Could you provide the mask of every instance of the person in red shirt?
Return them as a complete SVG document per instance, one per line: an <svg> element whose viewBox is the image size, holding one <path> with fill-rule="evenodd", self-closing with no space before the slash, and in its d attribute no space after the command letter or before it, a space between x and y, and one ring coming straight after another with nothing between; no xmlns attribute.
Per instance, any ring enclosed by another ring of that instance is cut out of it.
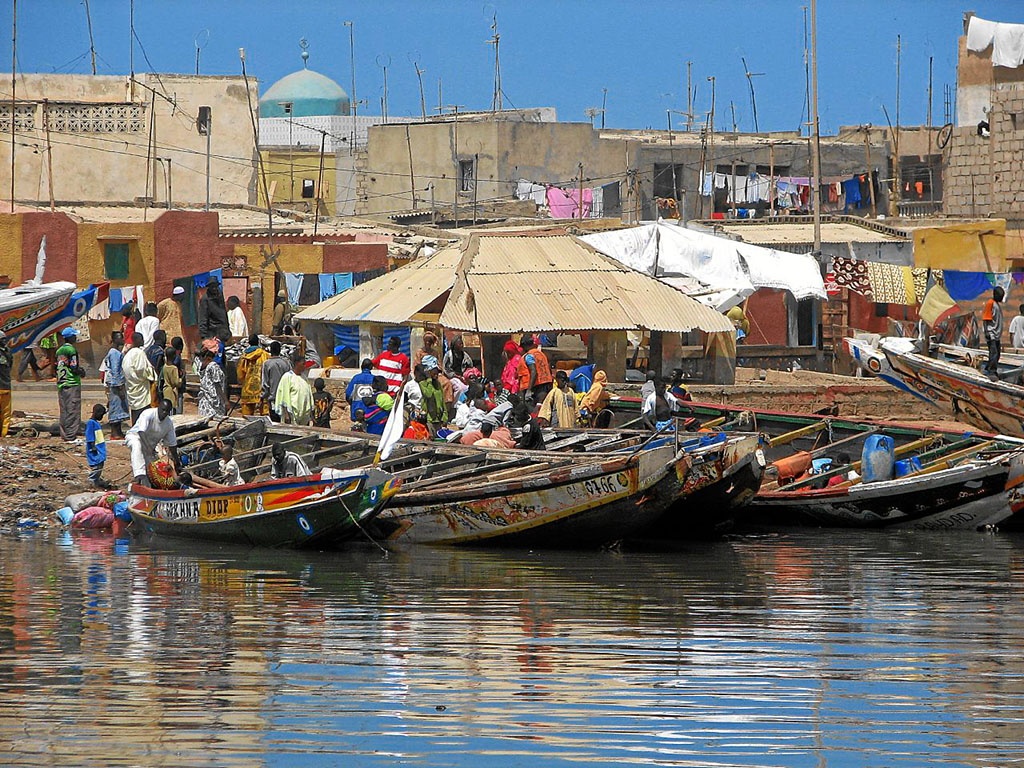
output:
<svg viewBox="0 0 1024 768"><path fill-rule="evenodd" d="M401 352L401 339L393 335L389 340L387 348L373 359L373 366L380 371L387 382L389 394L396 397L405 379L410 373L410 361L408 356Z"/></svg>
<svg viewBox="0 0 1024 768"><path fill-rule="evenodd" d="M128 303L123 306L121 311L123 318L121 326L121 333L126 342L130 345L132 337L135 331L136 323L134 312L135 307L133 303Z"/></svg>

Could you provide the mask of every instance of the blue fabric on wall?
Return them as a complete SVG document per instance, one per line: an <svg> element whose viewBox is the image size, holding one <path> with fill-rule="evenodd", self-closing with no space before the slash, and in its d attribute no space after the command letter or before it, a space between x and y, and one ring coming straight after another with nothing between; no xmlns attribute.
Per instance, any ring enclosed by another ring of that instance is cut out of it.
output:
<svg viewBox="0 0 1024 768"><path fill-rule="evenodd" d="M334 275L333 273L319 273L320 301L323 301L334 296L336 292L335 290Z"/></svg>
<svg viewBox="0 0 1024 768"><path fill-rule="evenodd" d="M289 303L293 306L299 306L299 299L304 275L301 273L283 273L285 281L288 298Z"/></svg>
<svg viewBox="0 0 1024 768"><path fill-rule="evenodd" d="M332 276L334 277L335 292L340 293L353 287L354 283L352 273L336 273Z"/></svg>
<svg viewBox="0 0 1024 768"><path fill-rule="evenodd" d="M359 341L359 329L358 325L344 325L330 324L329 327L334 336L335 342L335 347L348 347L354 350L358 354L360 346Z"/></svg>
<svg viewBox="0 0 1024 768"><path fill-rule="evenodd" d="M215 279L218 284L223 285L223 280L222 269L210 270L212 271L197 274L193 276L193 281L196 288L205 288L211 279Z"/></svg>
<svg viewBox="0 0 1024 768"><path fill-rule="evenodd" d="M993 286L986 273L949 270L944 270L943 275L946 289L952 299L956 301L967 301L972 300L985 293L990 292Z"/></svg>

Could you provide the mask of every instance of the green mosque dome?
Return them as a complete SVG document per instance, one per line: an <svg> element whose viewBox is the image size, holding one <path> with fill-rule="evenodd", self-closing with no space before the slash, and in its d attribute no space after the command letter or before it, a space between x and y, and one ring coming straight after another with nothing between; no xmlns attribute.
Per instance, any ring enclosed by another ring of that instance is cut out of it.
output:
<svg viewBox="0 0 1024 768"><path fill-rule="evenodd" d="M343 115L350 115L350 100L348 95L333 79L305 67L282 78L276 82L264 93L259 102L259 112L261 117L287 117L285 105L290 103L292 107L291 116L296 117ZM303 49L304 64L309 54Z"/></svg>

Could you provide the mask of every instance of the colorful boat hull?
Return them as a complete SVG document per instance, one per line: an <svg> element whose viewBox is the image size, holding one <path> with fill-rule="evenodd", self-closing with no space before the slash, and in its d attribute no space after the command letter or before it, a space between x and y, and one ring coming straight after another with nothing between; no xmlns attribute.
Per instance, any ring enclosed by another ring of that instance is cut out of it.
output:
<svg viewBox="0 0 1024 768"><path fill-rule="evenodd" d="M1018 528L1019 502L1014 501L1020 495L1022 454L974 460L969 463L921 475L873 483L860 483L847 487L802 490L790 492L783 489L760 493L751 504L747 521L757 525L792 524L808 524L829 527L885 528L903 528L919 530L980 530L995 527Z"/></svg>
<svg viewBox="0 0 1024 768"><path fill-rule="evenodd" d="M882 347L893 370L903 381L952 417L984 429L1016 437L1024 437L1024 387L999 380L993 380L971 367L933 358L916 353Z"/></svg>
<svg viewBox="0 0 1024 768"><path fill-rule="evenodd" d="M161 536L282 548L325 548L334 546L358 534L398 490L400 483L387 473L374 469L347 472L328 472L303 478L287 478L224 488L168 491L132 486L129 506L134 530Z"/></svg>

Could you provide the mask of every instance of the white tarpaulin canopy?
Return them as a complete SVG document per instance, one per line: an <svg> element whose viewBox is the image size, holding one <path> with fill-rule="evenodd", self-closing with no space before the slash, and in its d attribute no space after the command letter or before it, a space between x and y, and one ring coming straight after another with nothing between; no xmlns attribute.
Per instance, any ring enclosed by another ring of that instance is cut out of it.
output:
<svg viewBox="0 0 1024 768"><path fill-rule="evenodd" d="M698 293L725 292L736 297L731 304L736 304L759 288L787 289L796 299L827 298L818 263L810 254L794 254L719 237L660 221L632 228L586 235L581 238L599 251L634 269L670 282L667 278L685 276L696 280L704 286ZM697 298L701 297L684 287L676 286ZM725 299L720 293L715 300L721 303Z"/></svg>

